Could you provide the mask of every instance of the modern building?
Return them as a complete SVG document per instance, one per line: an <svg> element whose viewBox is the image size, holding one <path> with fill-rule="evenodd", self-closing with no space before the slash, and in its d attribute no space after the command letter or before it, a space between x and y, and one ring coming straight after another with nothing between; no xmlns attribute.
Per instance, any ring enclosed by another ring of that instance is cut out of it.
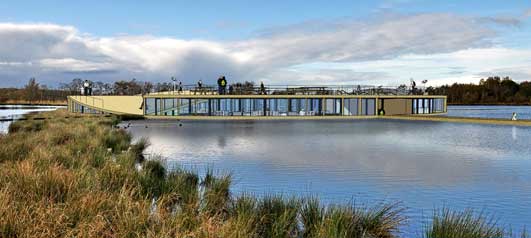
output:
<svg viewBox="0 0 531 238"><path fill-rule="evenodd" d="M71 112L82 113L107 113L123 115L133 115L144 116L150 119L326 119L369 118L386 115L442 114L447 112L446 101L446 96L428 95L416 95L409 90L374 88L376 87L301 87L288 86L282 87L269 88L265 91L253 88L246 90L237 90L225 95L220 95L209 86L201 89L191 88L189 90L153 93L144 95L128 96L68 96L68 107Z"/></svg>

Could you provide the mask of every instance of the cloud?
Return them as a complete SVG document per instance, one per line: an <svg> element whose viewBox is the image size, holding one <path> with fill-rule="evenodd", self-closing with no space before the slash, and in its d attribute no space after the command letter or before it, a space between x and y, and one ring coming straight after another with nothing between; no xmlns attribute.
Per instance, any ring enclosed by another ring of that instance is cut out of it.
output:
<svg viewBox="0 0 531 238"><path fill-rule="evenodd" d="M485 21L501 25L512 26L519 26L522 24L522 20L523 19L519 18L504 16L497 16L493 17L485 17L481 19Z"/></svg>
<svg viewBox="0 0 531 238"><path fill-rule="evenodd" d="M524 17L531 17L531 9L527 9L524 14Z"/></svg>
<svg viewBox="0 0 531 238"><path fill-rule="evenodd" d="M417 15L393 17L378 21L369 23L346 20L335 22L310 22L289 27L285 27L256 39L247 40L236 45L235 50L246 54L266 64L285 65L297 64L314 61L341 62L390 58L407 53L427 54L453 51L466 48L486 45L490 42L484 40L493 36L494 32L473 19L449 14L421 14Z"/></svg>
<svg viewBox="0 0 531 238"><path fill-rule="evenodd" d="M392 59L405 55L428 55L454 52L465 49L490 46L496 32L479 19L450 14L416 14L412 15L384 15L363 21L349 18L334 20L317 20L259 31L253 38L231 41L186 40L148 35L130 36L99 37L79 32L75 27L50 24L24 24L6 23L0 24L0 86L21 85L31 76L50 84L68 81L75 75L96 80L114 80L136 78L140 80L165 81L171 76L176 76L188 84L200 79L211 83L221 74L238 81L253 81L264 80L271 83L283 84L302 83L319 84L344 83L348 81L367 82L376 79L382 82L393 78L393 72L384 72L367 69L346 70L342 69L309 69L304 66L322 62L329 63L374 62Z"/></svg>
<svg viewBox="0 0 531 238"><path fill-rule="evenodd" d="M419 54L412 54L404 55L391 59L358 62L338 63L322 63L307 65L305 67L315 71L321 68L340 70L350 70L353 72L367 71L373 73L374 81L368 81L369 84L384 85L397 85L408 82L409 78L413 78L417 80L428 79L428 85L432 85L451 84L455 82L468 83L478 83L481 78L498 75L501 76L508 76L517 81L531 81L531 70L528 65L531 65L531 50L519 49L512 49L497 47L495 48L482 48L461 50L453 52L427 55ZM377 72L384 75L378 76Z"/></svg>

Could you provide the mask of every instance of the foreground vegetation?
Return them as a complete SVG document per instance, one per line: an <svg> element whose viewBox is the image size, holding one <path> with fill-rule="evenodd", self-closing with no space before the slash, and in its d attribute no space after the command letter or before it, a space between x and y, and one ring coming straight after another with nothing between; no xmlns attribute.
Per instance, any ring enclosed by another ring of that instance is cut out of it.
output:
<svg viewBox="0 0 531 238"><path fill-rule="evenodd" d="M349 205L322 205L317 198L301 198L270 195L259 197L249 194L235 195L231 193L231 175L215 176L211 171L202 177L193 172L185 170L166 171L160 160L144 160L142 152L149 145L145 139L132 143L130 135L123 130L113 128L118 121L115 117L91 117L65 118L69 114L62 109L55 112L46 112L48 120L32 120L16 122L10 128L10 134L0 137L0 231L0 237L255 237L394 237L400 235L399 227L404 224L403 208L398 204L381 204L371 207L364 207ZM501 237L510 235L486 217L469 212L455 213L444 209L434 213L433 222L426 226L424 237Z"/></svg>

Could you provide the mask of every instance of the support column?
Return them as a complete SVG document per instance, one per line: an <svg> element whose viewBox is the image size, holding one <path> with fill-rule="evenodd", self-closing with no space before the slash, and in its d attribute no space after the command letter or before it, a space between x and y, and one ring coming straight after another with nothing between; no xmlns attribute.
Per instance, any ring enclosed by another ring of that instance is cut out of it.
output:
<svg viewBox="0 0 531 238"><path fill-rule="evenodd" d="M321 101L321 113L319 114L324 115L326 114L327 107L326 104L326 98L322 98Z"/></svg>
<svg viewBox="0 0 531 238"><path fill-rule="evenodd" d="M189 111L189 115L192 115L192 99L190 98L187 100L189 101L188 105Z"/></svg>
<svg viewBox="0 0 531 238"><path fill-rule="evenodd" d="M357 98L358 105L357 107L357 111L356 115L363 115L362 112L362 100L361 98Z"/></svg>
<svg viewBox="0 0 531 238"><path fill-rule="evenodd" d="M207 101L208 105L208 115L211 116L212 114L212 109L211 111L212 107L211 102L212 99L208 99L208 103Z"/></svg>
<svg viewBox="0 0 531 238"><path fill-rule="evenodd" d="M266 116L267 114L267 100L265 97L263 100L263 116Z"/></svg>
<svg viewBox="0 0 531 238"><path fill-rule="evenodd" d="M341 100L340 103L340 115L343 116L344 114L344 97L343 97L339 100Z"/></svg>

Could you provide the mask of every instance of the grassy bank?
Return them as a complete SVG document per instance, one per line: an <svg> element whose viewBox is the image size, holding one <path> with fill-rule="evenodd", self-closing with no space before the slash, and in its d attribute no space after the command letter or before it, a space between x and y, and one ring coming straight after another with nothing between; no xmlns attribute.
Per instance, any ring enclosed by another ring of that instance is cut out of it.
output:
<svg viewBox="0 0 531 238"><path fill-rule="evenodd" d="M8 100L0 102L0 105L29 105L48 106L65 106L68 104L66 100L47 100L37 101L19 100Z"/></svg>
<svg viewBox="0 0 531 238"><path fill-rule="evenodd" d="M188 170L167 171L159 160L144 160L142 152L149 144L145 139L132 144L129 133L112 127L119 119L112 117L73 117L63 110L38 114L48 120L33 120L14 122L10 128L10 134L0 137L0 237L263 237L392 237L399 235L398 228L404 223L403 208L400 204L379 204L368 207L345 205L323 206L317 198L300 198L271 195L257 197L250 194L236 195L231 193L231 175L215 176L211 171L202 177ZM482 216L476 216L472 213L454 213L442 210L433 214L433 221L422 232L424 237L493 237L508 236L507 232Z"/></svg>

